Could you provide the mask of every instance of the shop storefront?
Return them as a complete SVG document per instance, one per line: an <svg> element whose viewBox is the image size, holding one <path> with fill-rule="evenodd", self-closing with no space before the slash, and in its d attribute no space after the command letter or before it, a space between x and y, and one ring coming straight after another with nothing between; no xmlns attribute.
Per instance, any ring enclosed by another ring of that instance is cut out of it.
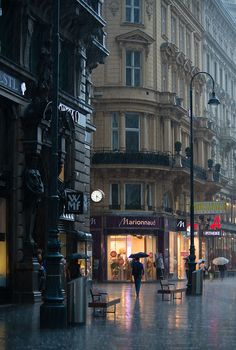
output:
<svg viewBox="0 0 236 350"><path fill-rule="evenodd" d="M162 225L162 218L149 217L123 216L108 216L102 217L91 218L91 230L93 234L94 249L93 250L94 278L111 281L131 281L132 276L130 263L133 260L128 257L133 253L144 252L148 254L148 258L142 258L141 261L144 266L145 274L143 280L150 281L156 279L156 270L154 264L155 255L158 250L163 251L163 241L164 233L161 229ZM99 272L103 270L103 275ZM97 249L99 245L100 251Z"/></svg>
<svg viewBox="0 0 236 350"><path fill-rule="evenodd" d="M183 232L174 232L170 231L169 234L169 277L175 279L182 279L186 278L185 267L185 259L189 254L190 243L190 239L189 235ZM196 260L196 262L199 258L199 238L197 232L195 234L194 241Z"/></svg>

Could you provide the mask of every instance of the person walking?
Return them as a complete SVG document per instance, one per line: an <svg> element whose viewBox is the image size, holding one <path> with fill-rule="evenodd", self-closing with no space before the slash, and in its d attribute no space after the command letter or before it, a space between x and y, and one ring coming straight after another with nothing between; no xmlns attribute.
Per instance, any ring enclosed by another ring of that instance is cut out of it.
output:
<svg viewBox="0 0 236 350"><path fill-rule="evenodd" d="M143 264L140 262L138 257L135 257L132 263L132 274L134 278L135 287L136 293L136 297L139 297L139 295L141 284L142 277L144 273L144 271Z"/></svg>
<svg viewBox="0 0 236 350"><path fill-rule="evenodd" d="M218 267L220 275L221 280L223 280L225 275L226 266L224 265L218 265Z"/></svg>

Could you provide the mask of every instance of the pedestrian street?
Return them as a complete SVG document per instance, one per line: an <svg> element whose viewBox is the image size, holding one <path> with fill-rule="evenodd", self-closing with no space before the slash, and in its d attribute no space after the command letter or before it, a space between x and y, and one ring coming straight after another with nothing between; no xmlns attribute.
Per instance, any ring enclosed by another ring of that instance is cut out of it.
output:
<svg viewBox="0 0 236 350"><path fill-rule="evenodd" d="M7 350L48 350L65 349L74 350L78 349L91 350L107 349L112 350L136 350L177 349L181 350L224 349L230 350L236 348L236 278L226 278L222 281L218 279L204 282L204 291L202 296L183 296L183 300L169 301L162 301L161 296L156 292L159 287L159 283L142 283L139 299L135 297L134 285L126 283L107 283L99 284L98 287L109 292L110 297L121 297L121 302L117 307L116 315L110 313L105 317L92 317L92 310L88 309L86 325L71 326L66 329L50 330L39 330L39 305L24 305L4 307L0 306L0 350ZM178 283L182 286L185 282Z"/></svg>

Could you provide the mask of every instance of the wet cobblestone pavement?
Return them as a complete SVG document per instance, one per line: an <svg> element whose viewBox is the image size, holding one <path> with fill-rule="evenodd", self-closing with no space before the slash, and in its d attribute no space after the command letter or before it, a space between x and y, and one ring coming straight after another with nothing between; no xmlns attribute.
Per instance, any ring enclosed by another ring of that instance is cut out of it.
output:
<svg viewBox="0 0 236 350"><path fill-rule="evenodd" d="M204 282L204 291L202 296L184 296L182 301L178 299L174 302L163 302L160 295L156 292L159 287L158 283L142 284L139 300L135 299L134 286L130 284L102 284L101 288L107 290L112 297L121 297L121 302L117 307L116 316L108 314L106 318L93 318L91 310L88 310L86 325L69 327L64 330L39 330L39 305L28 305L0 307L0 350L25 350L29 349L38 350L71 349L98 350L102 349L117 350L156 350L179 349L183 350L224 349L230 350L236 349L236 279L227 278L223 281L217 280Z"/></svg>

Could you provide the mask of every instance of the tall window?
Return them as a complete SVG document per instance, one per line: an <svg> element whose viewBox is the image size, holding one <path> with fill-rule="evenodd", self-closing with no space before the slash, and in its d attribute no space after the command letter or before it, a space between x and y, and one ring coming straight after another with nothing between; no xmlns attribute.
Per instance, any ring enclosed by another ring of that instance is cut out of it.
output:
<svg viewBox="0 0 236 350"><path fill-rule="evenodd" d="M153 193L153 189L151 185L149 183L146 188L147 194L147 204L148 208L150 208L151 210L153 203L152 195Z"/></svg>
<svg viewBox="0 0 236 350"><path fill-rule="evenodd" d="M191 36L190 32L187 31L186 34L186 54L189 59L191 56Z"/></svg>
<svg viewBox="0 0 236 350"><path fill-rule="evenodd" d="M126 21L130 23L141 23L141 0L126 0Z"/></svg>
<svg viewBox="0 0 236 350"><path fill-rule="evenodd" d="M119 148L119 129L118 114L117 112L113 112L112 115L112 149L114 150L118 150Z"/></svg>
<svg viewBox="0 0 236 350"><path fill-rule="evenodd" d="M177 75L176 70L173 69L172 72L172 91L173 93L177 93Z"/></svg>
<svg viewBox="0 0 236 350"><path fill-rule="evenodd" d="M225 74L225 90L227 93L228 89L228 76L226 72Z"/></svg>
<svg viewBox="0 0 236 350"><path fill-rule="evenodd" d="M59 80L60 88L65 91L69 93L73 94L73 76L74 72L73 67L74 60L73 49L72 45L69 43L64 41L61 46L60 59L60 69Z"/></svg>
<svg viewBox="0 0 236 350"><path fill-rule="evenodd" d="M16 6L16 4L7 0L0 1L0 6L2 10L2 14L0 17L0 55L4 56L11 60L18 62L20 57L20 15L21 15L19 10L21 6Z"/></svg>
<svg viewBox="0 0 236 350"><path fill-rule="evenodd" d="M39 22L34 22L34 26L29 53L29 68L32 73L37 74L39 69L39 61L41 53L41 47L43 43L42 34L43 31L42 26Z"/></svg>
<svg viewBox="0 0 236 350"><path fill-rule="evenodd" d="M140 140L140 118L138 114L128 113L127 113L125 117L125 128L126 148L126 152L138 152L140 147L139 148Z"/></svg>
<svg viewBox="0 0 236 350"><path fill-rule="evenodd" d="M234 98L234 82L235 81L231 80L231 98Z"/></svg>
<svg viewBox="0 0 236 350"><path fill-rule="evenodd" d="M163 35L167 35L167 10L165 6L161 6L161 34Z"/></svg>
<svg viewBox="0 0 236 350"><path fill-rule="evenodd" d="M129 86L134 86L132 87L140 86L141 82L141 53L138 51L126 51L126 85Z"/></svg>
<svg viewBox="0 0 236 350"><path fill-rule="evenodd" d="M206 56L206 60L207 72L210 73L210 56L208 53Z"/></svg>
<svg viewBox="0 0 236 350"><path fill-rule="evenodd" d="M171 42L174 44L178 43L177 42L177 25L176 18L173 16L171 16Z"/></svg>
<svg viewBox="0 0 236 350"><path fill-rule="evenodd" d="M142 188L141 184L125 184L125 209L141 209L142 197Z"/></svg>
<svg viewBox="0 0 236 350"><path fill-rule="evenodd" d="M218 73L217 75L218 72L218 68L217 70L218 66L217 68L217 62L214 62L214 72L215 82L218 82Z"/></svg>
<svg viewBox="0 0 236 350"><path fill-rule="evenodd" d="M169 64L165 63L163 64L162 65L162 91L164 92L168 91L168 65Z"/></svg>
<svg viewBox="0 0 236 350"><path fill-rule="evenodd" d="M110 204L113 210L114 209L119 209L120 204L119 193L119 185L118 183L114 183L110 185Z"/></svg>
<svg viewBox="0 0 236 350"><path fill-rule="evenodd" d="M185 33L184 26L181 24L180 23L179 30L179 47L182 52L185 52Z"/></svg>
<svg viewBox="0 0 236 350"><path fill-rule="evenodd" d="M223 71L221 67L219 73L220 71L220 86L223 87Z"/></svg>
<svg viewBox="0 0 236 350"><path fill-rule="evenodd" d="M196 40L194 43L194 47L195 61L195 65L198 66L199 64L199 44Z"/></svg>

